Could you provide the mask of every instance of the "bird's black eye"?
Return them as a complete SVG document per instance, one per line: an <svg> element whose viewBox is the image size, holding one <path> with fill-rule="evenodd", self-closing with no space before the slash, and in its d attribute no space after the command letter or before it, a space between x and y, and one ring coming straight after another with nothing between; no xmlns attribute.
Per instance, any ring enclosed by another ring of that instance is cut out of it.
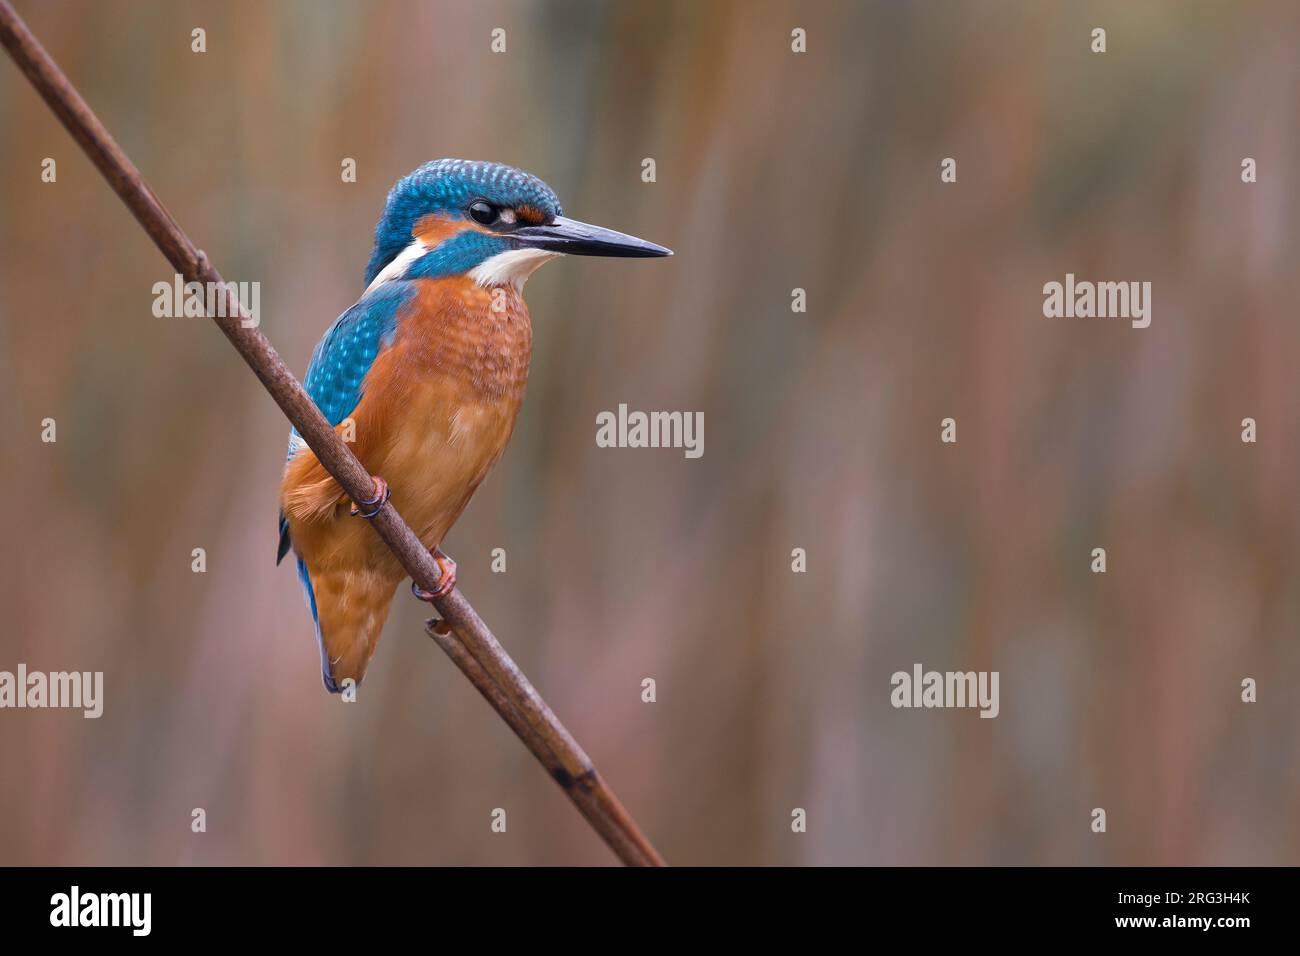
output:
<svg viewBox="0 0 1300 956"><path fill-rule="evenodd" d="M498 219L499 212L494 206L487 202L482 200L478 200L470 204L468 211L472 218L477 222L484 225L490 225Z"/></svg>

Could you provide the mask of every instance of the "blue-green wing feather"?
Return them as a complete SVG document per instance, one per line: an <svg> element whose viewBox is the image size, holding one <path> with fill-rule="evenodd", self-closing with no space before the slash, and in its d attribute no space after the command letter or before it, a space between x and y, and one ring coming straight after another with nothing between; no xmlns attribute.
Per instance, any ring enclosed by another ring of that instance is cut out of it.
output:
<svg viewBox="0 0 1300 956"><path fill-rule="evenodd" d="M349 416L360 402L364 380L378 354L390 344L394 335L399 311L415 294L414 286L409 282L389 281L368 293L335 321L314 349L304 383L304 388L332 426L337 425ZM279 520L278 564L288 552L290 544L287 518L281 513ZM303 446L295 428L290 434L287 460L292 459Z"/></svg>
<svg viewBox="0 0 1300 956"><path fill-rule="evenodd" d="M355 305L340 316L317 344L310 361L304 387L331 425L337 425L352 413L361 400L363 382L377 355L391 344L400 309L414 294L414 288L408 282L388 282L366 295ZM327 690L337 692L339 688L332 678L320 626L313 586L305 562L298 559L297 571L312 618L321 659L322 678ZM287 517L280 512L277 565L291 548ZM303 446L295 428L291 432L287 459L291 460Z"/></svg>

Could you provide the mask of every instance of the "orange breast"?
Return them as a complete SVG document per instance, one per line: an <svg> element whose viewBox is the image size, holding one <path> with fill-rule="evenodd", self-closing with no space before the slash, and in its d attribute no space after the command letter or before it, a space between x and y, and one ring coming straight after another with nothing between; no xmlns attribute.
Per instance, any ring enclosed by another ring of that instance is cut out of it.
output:
<svg viewBox="0 0 1300 956"><path fill-rule="evenodd" d="M419 280L419 292L399 320L394 344L378 357L365 382L363 398L354 415L357 433L354 450L371 471L386 478L393 492L393 502L428 547L436 546L504 451L523 400L531 351L531 324L525 303L513 288L486 290L466 278Z"/></svg>
<svg viewBox="0 0 1300 956"><path fill-rule="evenodd" d="M437 547L508 444L524 394L531 351L531 325L526 305L514 288L485 289L462 277L418 281L418 293L399 315L394 342L377 357L363 384L363 397L350 417L354 434L352 449L369 471L389 482L393 504L429 548ZM303 451L290 463L284 479L282 497L295 549L306 561L314 577L325 572L378 574L385 581L397 582L404 575L393 556L363 520L350 516L347 497L309 451ZM347 421L335 429L346 435Z"/></svg>

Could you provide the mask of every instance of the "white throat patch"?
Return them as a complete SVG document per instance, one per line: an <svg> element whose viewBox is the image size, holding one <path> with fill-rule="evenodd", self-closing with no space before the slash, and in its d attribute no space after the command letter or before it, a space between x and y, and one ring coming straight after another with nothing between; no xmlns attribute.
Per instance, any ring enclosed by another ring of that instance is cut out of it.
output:
<svg viewBox="0 0 1300 956"><path fill-rule="evenodd" d="M526 280L539 266L562 254L548 250L525 248L499 253L486 260L469 272L467 276L481 286L486 287L505 285L513 285L516 291L521 291Z"/></svg>

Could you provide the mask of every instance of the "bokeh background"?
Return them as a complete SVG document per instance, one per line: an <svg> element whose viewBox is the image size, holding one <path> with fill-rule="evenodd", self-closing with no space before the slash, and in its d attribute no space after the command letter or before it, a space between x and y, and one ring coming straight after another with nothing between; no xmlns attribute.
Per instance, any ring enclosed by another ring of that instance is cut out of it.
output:
<svg viewBox="0 0 1300 956"><path fill-rule="evenodd" d="M1300 864L1300 562L1297 237L1300 220L1300 7L1291 2L358 3L18 2L17 6L183 225L229 279L262 282L263 329L300 376L318 335L359 296L375 218L391 183L429 158L502 160L537 173L557 190L568 213L673 246L671 261L560 260L529 281L536 345L529 395L510 450L444 545L459 561L462 587L672 863L684 864ZM106 712L0 711L0 864L603 864L613 860L553 784L421 630L425 607L401 594L357 704L322 691L314 640L293 570L272 564L286 422L211 322L152 317L152 285L172 272L12 65L0 63L0 669L104 670ZM892 709L889 676L913 665L1001 671L1001 715ZM618 406L705 412L705 454L595 448L595 414ZM1153 324L1042 317L1042 285L1065 276L1154 283ZM1089 573L1091 548L1107 548L1109 572ZM958 419L958 444L938 441L945 416ZM958 183L939 182L942 158L958 159ZM1259 681L1259 703L1240 702L1242 678ZM1109 31L1105 55L1088 51L1094 26ZM1258 444L1239 440L1244 416L1259 421ZM1108 833L1090 832L1092 807L1108 810ZM42 418L57 419L58 443L40 443ZM808 573L790 573L793 547L807 549ZM1241 182L1241 158L1257 159L1259 182ZM807 29L808 53L790 52L792 28ZM57 159L57 184L40 182L42 158ZM808 810L808 833L791 833L793 807ZM508 833L489 832L495 807L508 810ZM358 183L340 182L342 158L357 160ZM190 52L193 27L206 28L208 53ZM489 51L492 28L506 28L507 53ZM190 833L194 807L207 810L208 833ZM192 548L207 549L208 572L191 572ZM658 702L641 702L642 678L657 679ZM507 573L489 571L495 547L507 549ZM808 312L791 312L793 288L807 289ZM657 160L657 183L641 182L643 158Z"/></svg>

